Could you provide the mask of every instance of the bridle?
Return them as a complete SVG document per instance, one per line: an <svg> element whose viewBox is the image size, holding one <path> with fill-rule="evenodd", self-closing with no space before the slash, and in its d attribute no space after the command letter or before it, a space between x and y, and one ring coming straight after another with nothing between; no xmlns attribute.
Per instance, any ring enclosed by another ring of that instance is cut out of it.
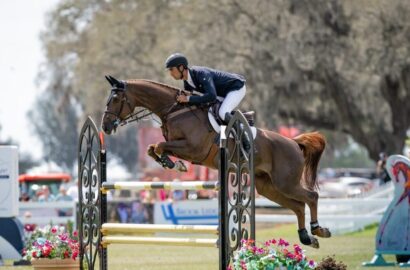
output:
<svg viewBox="0 0 410 270"><path fill-rule="evenodd" d="M131 122L138 121L147 117L154 113L145 108L134 113L133 112L134 109L131 104L127 96L126 91L126 82L121 81L121 83L116 85L111 89L111 93L107 101L106 105L106 109L103 114L109 114L115 117L111 124L113 124L114 130L119 126L123 126ZM120 92L124 93L123 94L120 102L121 102L119 109L116 113L108 110L108 107L115 95L116 95ZM125 106L127 105L130 113L122 120L120 116Z"/></svg>
<svg viewBox="0 0 410 270"><path fill-rule="evenodd" d="M115 117L111 123L115 131L118 126L123 126L135 121L139 121L156 113L145 108L133 113L134 108L132 106L127 96L126 91L126 87L127 85L125 81L120 81L120 83L113 86L111 93L107 101L106 105L106 109L103 114L109 114ZM115 95L116 95L120 92L124 93L123 94L120 102L121 102L119 109L116 113L108 110L108 107ZM166 121L166 115L179 103L175 102L172 104L168 104L159 110L160 113L166 109L165 118L160 118L163 123ZM126 104L130 112L123 120L120 116L125 106ZM178 94L183 93L180 90Z"/></svg>

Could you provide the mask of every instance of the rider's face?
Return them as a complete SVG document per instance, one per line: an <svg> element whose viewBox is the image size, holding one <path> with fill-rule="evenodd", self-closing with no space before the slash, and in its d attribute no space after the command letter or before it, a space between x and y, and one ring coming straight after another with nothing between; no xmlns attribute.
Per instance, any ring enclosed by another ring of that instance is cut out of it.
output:
<svg viewBox="0 0 410 270"><path fill-rule="evenodd" d="M177 67L173 67L168 69L169 70L169 74L176 80L180 80L181 78L181 74Z"/></svg>

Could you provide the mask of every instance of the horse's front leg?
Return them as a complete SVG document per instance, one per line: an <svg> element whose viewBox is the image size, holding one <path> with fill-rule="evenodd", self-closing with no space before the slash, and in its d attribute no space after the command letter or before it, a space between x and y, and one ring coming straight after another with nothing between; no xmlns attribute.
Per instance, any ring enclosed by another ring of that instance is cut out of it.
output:
<svg viewBox="0 0 410 270"><path fill-rule="evenodd" d="M155 145L154 150L154 154L158 156L163 164L166 164L166 167L175 169L182 172L186 172L187 170L186 166L184 164L181 160L176 161L175 163L169 158L168 154L170 154L176 156L182 156L186 155L187 151L189 151L189 145L187 140L177 140L173 141L161 142Z"/></svg>
<svg viewBox="0 0 410 270"><path fill-rule="evenodd" d="M160 157L156 154L154 150L156 146L156 144L151 144L148 146L147 153L148 155L155 160L155 161L161 165L164 165L161 162L161 161Z"/></svg>

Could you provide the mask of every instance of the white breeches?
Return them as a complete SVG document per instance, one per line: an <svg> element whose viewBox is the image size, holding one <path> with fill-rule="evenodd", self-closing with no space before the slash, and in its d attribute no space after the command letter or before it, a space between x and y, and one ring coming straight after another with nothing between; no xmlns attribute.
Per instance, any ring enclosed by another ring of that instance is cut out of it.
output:
<svg viewBox="0 0 410 270"><path fill-rule="evenodd" d="M219 115L221 119L224 119L227 112L232 112L240 103L244 97L246 93L246 86L244 85L243 87L238 90L229 92L227 96L223 99L221 106L219 110Z"/></svg>

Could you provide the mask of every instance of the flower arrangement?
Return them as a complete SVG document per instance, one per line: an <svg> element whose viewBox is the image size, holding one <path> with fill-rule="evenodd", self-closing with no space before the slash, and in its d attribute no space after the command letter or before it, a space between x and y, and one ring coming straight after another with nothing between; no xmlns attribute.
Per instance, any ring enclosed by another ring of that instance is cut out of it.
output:
<svg viewBox="0 0 410 270"><path fill-rule="evenodd" d="M30 231L26 229L26 233L29 233L26 242L26 246L23 252L24 259L29 260L33 260L41 258L58 259L71 259L75 260L79 254L79 248L78 235L77 231L72 231L72 227L67 226L67 231L65 227L48 225L48 226Z"/></svg>
<svg viewBox="0 0 410 270"><path fill-rule="evenodd" d="M240 249L234 253L233 265L228 268L230 270L264 270L285 269L304 270L315 269L316 263L312 260L308 260L300 246L295 244L293 248L289 248L289 243L282 239L277 240L273 239L264 243L262 247L255 246L253 240L242 240L242 244Z"/></svg>

